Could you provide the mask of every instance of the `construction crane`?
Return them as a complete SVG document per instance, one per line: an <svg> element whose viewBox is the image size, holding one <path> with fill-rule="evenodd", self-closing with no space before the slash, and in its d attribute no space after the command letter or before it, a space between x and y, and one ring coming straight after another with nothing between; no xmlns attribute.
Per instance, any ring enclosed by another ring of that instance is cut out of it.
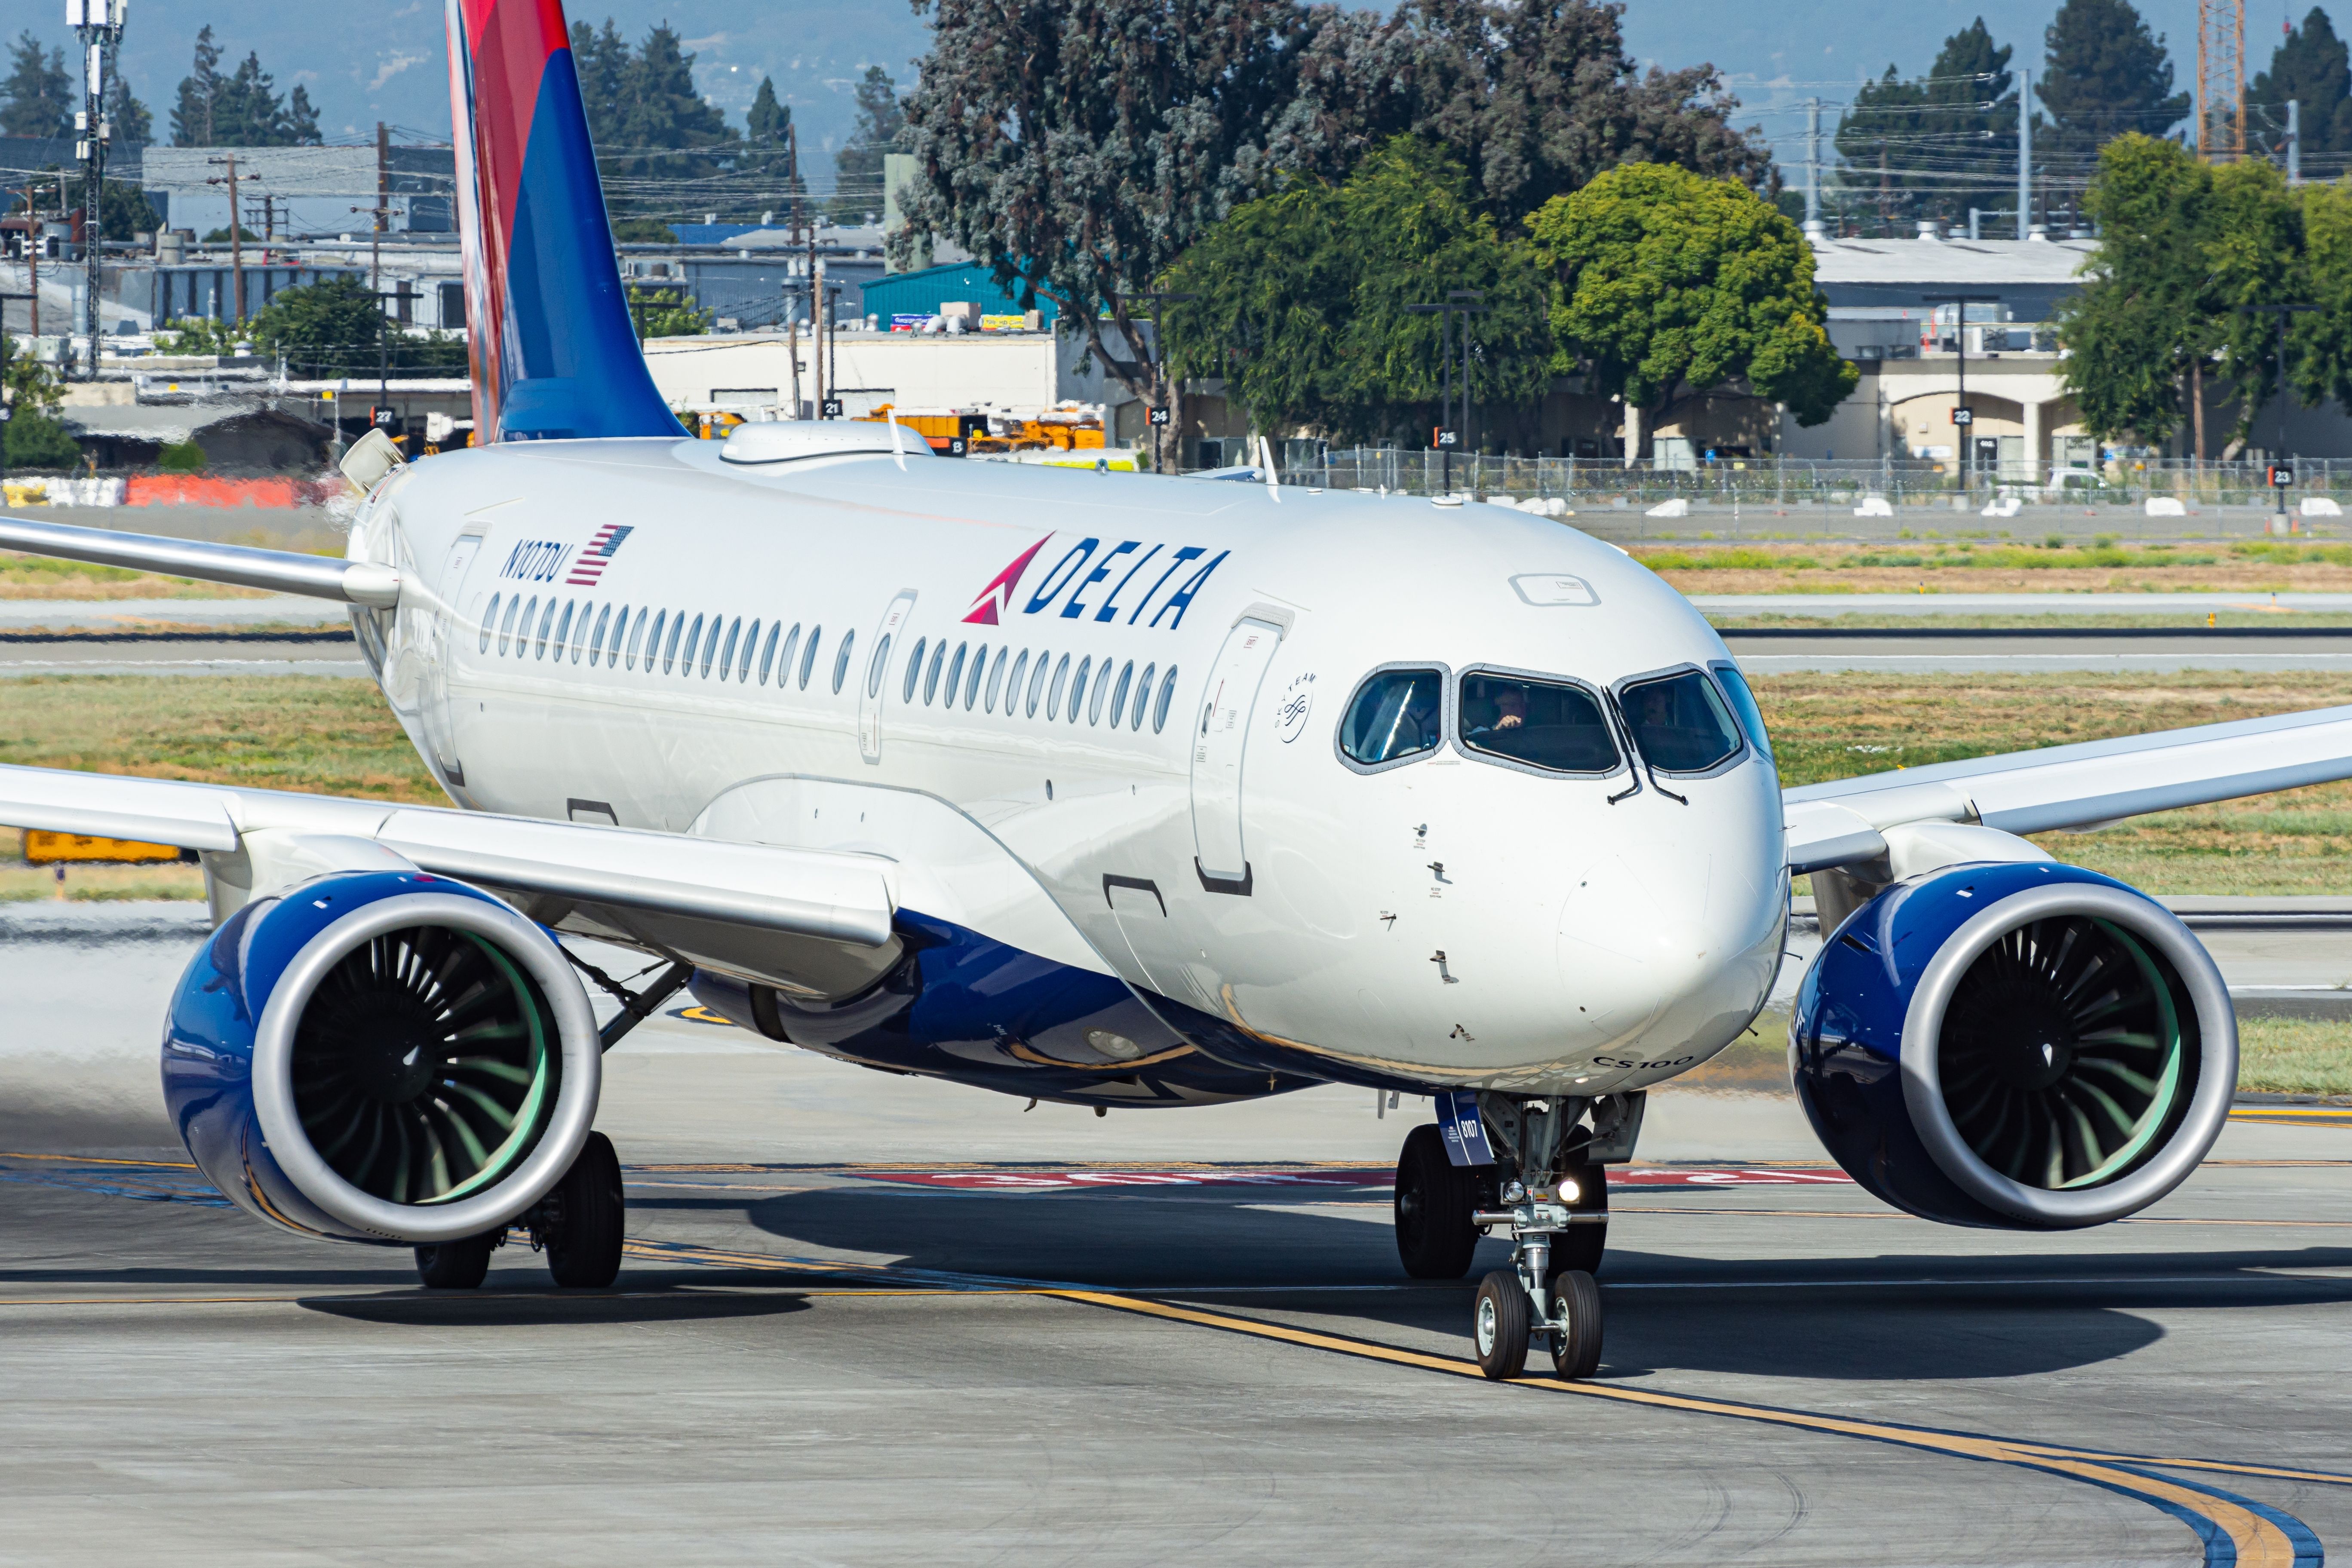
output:
<svg viewBox="0 0 2352 1568"><path fill-rule="evenodd" d="M2209 163L2243 159L2247 145L2247 119L2245 100L2245 32L2244 0L2199 0L2199 26L2196 121L2200 155Z"/></svg>

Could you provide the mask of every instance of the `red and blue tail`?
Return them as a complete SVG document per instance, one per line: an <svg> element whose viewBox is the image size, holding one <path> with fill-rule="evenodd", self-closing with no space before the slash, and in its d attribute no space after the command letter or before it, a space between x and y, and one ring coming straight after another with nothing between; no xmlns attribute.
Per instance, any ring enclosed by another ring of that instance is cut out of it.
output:
<svg viewBox="0 0 2352 1568"><path fill-rule="evenodd" d="M446 0L458 190L478 442L621 437L678 437L686 434L653 384L632 326L593 160L581 91L560 0Z"/></svg>

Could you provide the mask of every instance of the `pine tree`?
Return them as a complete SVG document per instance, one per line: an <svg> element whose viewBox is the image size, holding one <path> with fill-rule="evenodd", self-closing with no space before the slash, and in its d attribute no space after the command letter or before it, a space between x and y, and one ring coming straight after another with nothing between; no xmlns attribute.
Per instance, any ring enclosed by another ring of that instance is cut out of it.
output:
<svg viewBox="0 0 2352 1568"><path fill-rule="evenodd" d="M895 80L878 65L869 66L856 89L857 125L851 138L835 154L835 196L830 206L837 223L856 224L882 209L883 156L898 149L905 121L905 110L895 91Z"/></svg>
<svg viewBox="0 0 2352 1568"><path fill-rule="evenodd" d="M195 43L191 74L180 82L172 116L173 145L183 147L215 145L215 108L226 82L217 68L223 52L214 40L213 28L208 25L199 31Z"/></svg>
<svg viewBox="0 0 2352 1568"><path fill-rule="evenodd" d="M581 21L572 26L571 47L587 117L592 143L600 147L619 147L618 134L624 92L630 62L630 49L617 30L614 21L608 16L601 33Z"/></svg>
<svg viewBox="0 0 2352 1568"><path fill-rule="evenodd" d="M106 103L106 115L112 130L113 145L119 148L138 148L148 144L152 140L153 123L152 112L131 90L126 77L118 72L109 79Z"/></svg>
<svg viewBox="0 0 2352 1568"><path fill-rule="evenodd" d="M2066 0L2045 32L2047 63L2037 92L2053 122L2046 138L2037 140L2037 159L2062 179L2088 177L2102 145L2126 132L2164 137L2190 112L2191 95L2173 92L2174 72L2162 35L2153 35L2129 0Z"/></svg>
<svg viewBox="0 0 2352 1568"><path fill-rule="evenodd" d="M737 167L757 182L753 196L762 210L781 210L796 215L806 192L799 173L791 108L778 100L772 78L763 77L747 118L745 152Z"/></svg>
<svg viewBox="0 0 2352 1568"><path fill-rule="evenodd" d="M321 143L322 137L317 113L304 85L297 84L292 89L287 109L280 123L289 143L297 145L317 145Z"/></svg>
<svg viewBox="0 0 2352 1568"><path fill-rule="evenodd" d="M10 72L0 89L0 135L47 138L70 135L77 101L72 76L68 72L62 49L45 53L37 36L27 29L11 47Z"/></svg>
<svg viewBox="0 0 2352 1568"><path fill-rule="evenodd" d="M1969 206L1995 207L2013 191L2017 102L2010 65L2011 47L1995 45L1980 16L1970 26L1947 38L1926 78L1899 80L1892 65L1879 80L1864 84L1839 126L1835 143L1845 166L1839 177L1845 205L1875 205L1883 226L1897 229L1921 216L1961 224Z"/></svg>
<svg viewBox="0 0 2352 1568"><path fill-rule="evenodd" d="M2352 150L2352 62L2347 62L2347 44L2336 34L2326 12L2315 5L2299 29L2291 27L2273 55L2269 70L2256 74L2247 92L2251 136L2262 144L2284 148L2287 100L2297 101L2301 141L2300 167L2306 177L2341 173Z"/></svg>

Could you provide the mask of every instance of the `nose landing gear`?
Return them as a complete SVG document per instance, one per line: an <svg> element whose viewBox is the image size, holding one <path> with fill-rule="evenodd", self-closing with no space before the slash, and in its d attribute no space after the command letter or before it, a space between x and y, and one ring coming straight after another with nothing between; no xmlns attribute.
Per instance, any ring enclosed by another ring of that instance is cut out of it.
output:
<svg viewBox="0 0 2352 1568"><path fill-rule="evenodd" d="M1474 1344L1482 1372L1490 1379L1507 1380L1523 1373L1533 1335L1542 1335L1559 1376L1570 1380L1590 1377L1598 1368L1604 1332L1598 1286L1591 1273L1580 1268L1554 1266L1555 1250L1571 1258L1584 1249L1570 1238L1606 1226L1606 1213L1577 1212L1567 1206L1580 1196L1574 1177L1563 1176L1555 1187L1528 1190L1514 1180L1503 1189L1507 1208L1478 1211L1473 1217L1480 1226L1509 1226L1514 1241L1513 1268L1491 1271L1482 1281L1475 1308Z"/></svg>

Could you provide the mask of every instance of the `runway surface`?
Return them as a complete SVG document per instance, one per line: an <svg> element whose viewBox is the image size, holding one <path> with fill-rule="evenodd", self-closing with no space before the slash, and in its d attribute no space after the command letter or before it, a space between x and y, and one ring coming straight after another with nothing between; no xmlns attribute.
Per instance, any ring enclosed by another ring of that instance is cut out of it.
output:
<svg viewBox="0 0 2352 1568"><path fill-rule="evenodd" d="M1789 635L1763 637L1727 629L1721 636L1743 668L1753 674L1847 672L1929 674L2023 674L2060 672L2170 673L2196 670L2230 670L2253 673L2352 669L2352 636L2316 634L2305 637L2238 636L2221 630L2189 637L2135 636L2128 631L2059 640L1989 632L1937 637L1931 642L1898 635L1874 637L1864 631L1811 637Z"/></svg>
<svg viewBox="0 0 2352 1568"><path fill-rule="evenodd" d="M2276 609L2289 613L2352 613L2352 594L2215 592L2211 593L2080 594L1864 594L1689 595L1690 603L1709 616L1923 616L1984 615L2149 616Z"/></svg>
<svg viewBox="0 0 2352 1568"><path fill-rule="evenodd" d="M2132 1223L2062 1236L1952 1231L1890 1214L1829 1169L1790 1101L1767 1096L1657 1095L1638 1165L1616 1182L1602 1375L1588 1385L1484 1384L1465 1361L1469 1285L1405 1280L1389 1235L1387 1169L1418 1105L1376 1119L1368 1091L1318 1090L1251 1107L1106 1118L832 1064L690 1016L664 1016L614 1053L601 1120L629 1165L632 1253L614 1291L558 1294L525 1247L506 1247L481 1293L422 1293L403 1253L302 1243L226 1209L155 1135L152 1042L163 1000L191 945L185 921L135 908L104 917L15 910L0 935L0 980L16 1004L0 1069L0 1374L18 1437L0 1457L11 1524L0 1562L942 1561L2063 1563L2316 1563L2320 1543L2352 1540L2352 1394L2340 1373L2352 1278L2352 1127L2238 1121L2190 1185Z"/></svg>

